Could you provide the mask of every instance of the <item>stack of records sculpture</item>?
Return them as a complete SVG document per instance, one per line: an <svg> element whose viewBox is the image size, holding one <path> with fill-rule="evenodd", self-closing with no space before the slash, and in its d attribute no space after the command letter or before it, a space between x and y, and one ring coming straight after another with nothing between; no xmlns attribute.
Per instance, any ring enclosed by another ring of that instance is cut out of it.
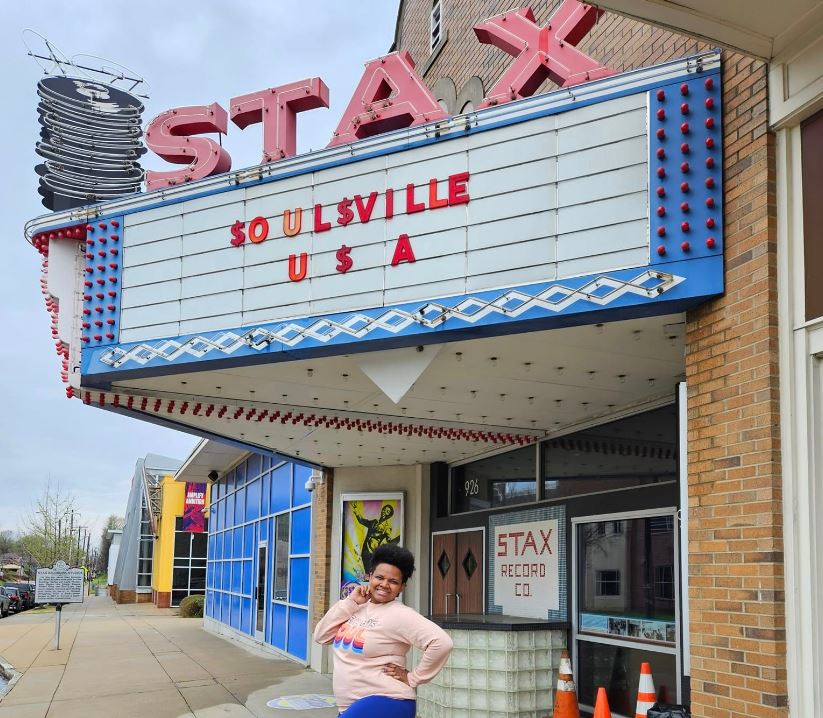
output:
<svg viewBox="0 0 823 718"><path fill-rule="evenodd" d="M34 168L40 177L40 192L45 208L57 211L117 198L140 191L144 173L138 160L146 151L142 141L141 115L144 107L134 95L112 86L77 77L49 76L38 81L40 140L36 146L36 153L45 160Z"/></svg>

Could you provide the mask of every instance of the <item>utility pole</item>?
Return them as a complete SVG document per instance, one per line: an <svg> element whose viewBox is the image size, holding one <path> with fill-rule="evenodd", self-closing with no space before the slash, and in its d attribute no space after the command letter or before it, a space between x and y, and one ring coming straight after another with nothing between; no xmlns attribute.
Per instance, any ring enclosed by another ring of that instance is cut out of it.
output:
<svg viewBox="0 0 823 718"><path fill-rule="evenodd" d="M73 537L74 515L74 510L71 510L70 522L69 535L70 540L69 543L69 558L68 563L71 567L72 563L71 559L74 553L73 546Z"/></svg>

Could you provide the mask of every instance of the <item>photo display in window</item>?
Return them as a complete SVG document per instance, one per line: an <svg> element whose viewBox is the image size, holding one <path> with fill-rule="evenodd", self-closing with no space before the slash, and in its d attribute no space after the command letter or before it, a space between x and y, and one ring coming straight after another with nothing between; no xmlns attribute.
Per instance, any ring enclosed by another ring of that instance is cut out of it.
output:
<svg viewBox="0 0 823 718"><path fill-rule="evenodd" d="M670 515L664 516L581 524L578 529L579 560L578 564L579 610L579 633L597 634L647 642L674 644L676 640L675 592L674 519Z"/></svg>

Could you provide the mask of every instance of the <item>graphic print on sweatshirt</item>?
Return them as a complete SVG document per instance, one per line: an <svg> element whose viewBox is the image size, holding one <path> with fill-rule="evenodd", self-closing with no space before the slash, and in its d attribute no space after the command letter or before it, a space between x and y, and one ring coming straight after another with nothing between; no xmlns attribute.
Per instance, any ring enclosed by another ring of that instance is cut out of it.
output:
<svg viewBox="0 0 823 718"><path fill-rule="evenodd" d="M333 648L339 650L350 651L357 654L362 654L364 649L366 637L366 631L378 625L378 621L375 617L365 618L361 618L353 615L346 623L340 626L333 642Z"/></svg>

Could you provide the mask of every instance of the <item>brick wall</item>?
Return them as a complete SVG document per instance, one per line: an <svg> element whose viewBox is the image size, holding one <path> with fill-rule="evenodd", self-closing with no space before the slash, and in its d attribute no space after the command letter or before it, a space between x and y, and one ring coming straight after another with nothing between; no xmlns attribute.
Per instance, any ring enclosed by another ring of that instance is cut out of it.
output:
<svg viewBox="0 0 823 718"><path fill-rule="evenodd" d="M312 568L313 576L312 580L311 613L310 619L313 627L323 616L329 608L329 594L332 517L333 505L333 473L330 469L324 473L324 481L318 484L312 494Z"/></svg>
<svg viewBox="0 0 823 718"><path fill-rule="evenodd" d="M693 659L693 700L701 716L787 716L782 521L779 420L774 139L766 127L767 73L762 63L729 53L724 56L724 98L726 295L688 314L686 367L689 390L689 471L691 648Z"/></svg>
<svg viewBox="0 0 823 718"><path fill-rule="evenodd" d="M767 126L767 69L764 63L730 52L722 53L724 92L724 196L726 294L687 314L686 368L689 396L688 441L691 687L692 712L695 717L728 718L787 716L779 421L778 408L775 196L773 138ZM508 66L511 57L477 41L471 25L520 4L474 0L443 0L446 43L423 78L430 87L446 76L454 81L458 94L470 76L480 76L486 92ZM645 66L710 49L705 43L607 12L578 47L617 72ZM419 67L428 61L429 0L402 1L397 48L409 50ZM537 22L544 24L560 1L532 5ZM553 89L548 82L539 91Z"/></svg>

